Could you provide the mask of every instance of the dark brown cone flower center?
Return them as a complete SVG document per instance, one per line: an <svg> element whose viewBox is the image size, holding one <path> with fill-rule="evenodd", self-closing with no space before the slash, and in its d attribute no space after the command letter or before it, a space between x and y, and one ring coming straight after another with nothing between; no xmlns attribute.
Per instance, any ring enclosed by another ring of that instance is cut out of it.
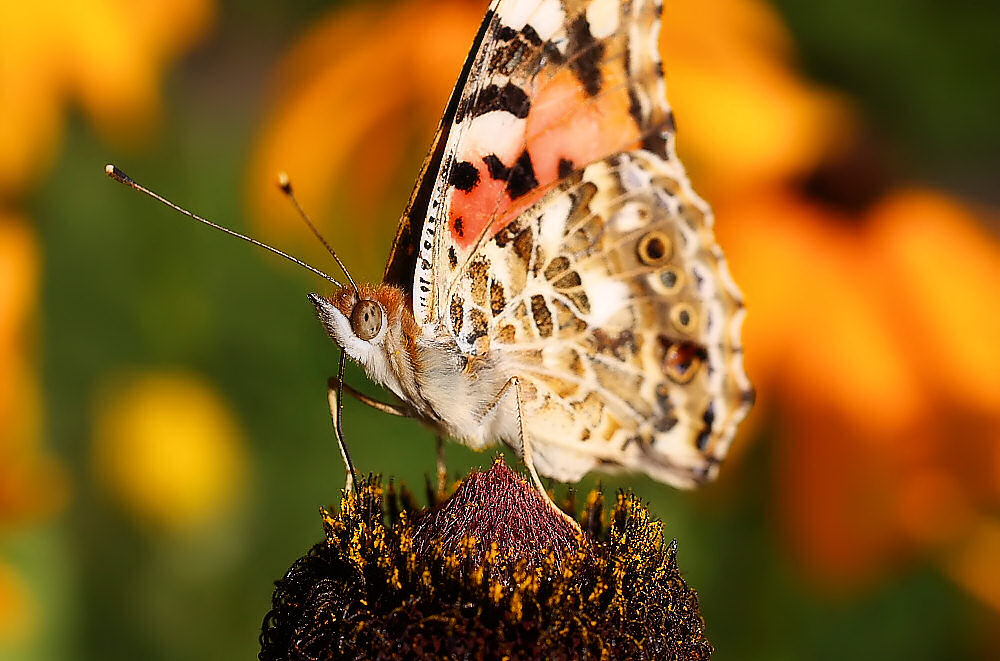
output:
<svg viewBox="0 0 1000 661"><path fill-rule="evenodd" d="M676 565L676 544L663 544L662 527L633 496L619 493L605 529L601 494L591 493L581 517L586 535L582 535L539 497L532 486L498 461L488 472L471 474L449 499L431 509L416 511L408 494L384 496L378 478L363 479L342 502L339 514L323 510L326 538L296 562L276 585L272 607L262 623L260 660L389 659L707 659L711 654L695 593L687 587Z"/></svg>

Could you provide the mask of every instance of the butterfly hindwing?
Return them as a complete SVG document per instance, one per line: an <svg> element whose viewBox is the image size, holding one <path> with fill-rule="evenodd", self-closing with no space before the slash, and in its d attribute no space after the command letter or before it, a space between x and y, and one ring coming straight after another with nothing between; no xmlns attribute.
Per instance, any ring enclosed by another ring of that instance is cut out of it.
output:
<svg viewBox="0 0 1000 661"><path fill-rule="evenodd" d="M743 307L712 234L709 208L692 192L679 162L667 162L651 151L638 150L613 155L569 176L497 234L481 244L451 291L449 328L469 349L487 350L522 379L526 420L533 437L536 465L542 474L573 482L594 467L640 470L682 487L711 478L749 404L750 387L743 372L739 332Z"/></svg>

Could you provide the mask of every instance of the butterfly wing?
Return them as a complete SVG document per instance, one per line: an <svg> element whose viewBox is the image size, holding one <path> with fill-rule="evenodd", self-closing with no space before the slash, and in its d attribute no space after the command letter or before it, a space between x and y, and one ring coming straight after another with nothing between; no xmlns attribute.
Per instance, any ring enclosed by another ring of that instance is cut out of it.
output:
<svg viewBox="0 0 1000 661"><path fill-rule="evenodd" d="M743 372L739 333L743 307L712 233L710 209L692 190L673 149L674 126L658 57L659 3L648 0L498 0L491 7L439 135L443 148L417 188L427 199L412 272L413 311L418 323L445 326L465 354L493 354L524 382L525 414L540 473L570 481L597 466L637 469L684 487L711 477L748 405L751 390Z"/></svg>
<svg viewBox="0 0 1000 661"><path fill-rule="evenodd" d="M499 230L570 172L619 151L644 145L666 156L670 149L664 140L671 134L672 116L664 100L657 50L658 5L648 0L497 0L491 5L448 108L433 149L401 223L398 240L386 270L386 281L409 286L405 267L411 265L414 316L420 324L438 320L447 310L445 291L469 259L478 241Z"/></svg>
<svg viewBox="0 0 1000 661"><path fill-rule="evenodd" d="M540 474L573 482L594 467L637 470L681 487L712 479L739 423L749 409L753 392L743 370L740 340L743 307L711 229L711 216L706 205L693 193L678 160L668 161L645 149L612 155L568 176L540 200L479 246L468 268L451 289L449 327L453 334L476 347L486 345L510 373L521 377L526 420ZM472 339L484 327L484 337Z"/></svg>

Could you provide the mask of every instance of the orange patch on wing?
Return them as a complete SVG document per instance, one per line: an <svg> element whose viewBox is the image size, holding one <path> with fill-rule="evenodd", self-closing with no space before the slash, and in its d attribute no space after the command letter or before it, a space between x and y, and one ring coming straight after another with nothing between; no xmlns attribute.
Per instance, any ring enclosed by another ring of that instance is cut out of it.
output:
<svg viewBox="0 0 1000 661"><path fill-rule="evenodd" d="M603 92L594 97L588 95L576 75L568 69L563 70L541 86L533 96L526 126L526 146L538 185L533 191L514 200L509 199L504 179L493 180L481 158L475 164L480 176L478 184L470 191L453 190L450 206L449 229L453 241L461 250L468 250L489 229L490 236L495 235L541 198L545 191L560 180L559 167L561 161L569 161L576 168L595 162L615 152L637 148L641 137L639 129L630 113L626 77L618 65L602 67ZM502 163L509 168L514 165L513 158Z"/></svg>
<svg viewBox="0 0 1000 661"><path fill-rule="evenodd" d="M499 202L501 207L509 206L510 202L505 192L506 182L502 179L494 180L490 176L485 166L481 163L477 165L480 176L478 184L468 192L455 189L452 194L449 216L449 229L453 242L463 250L468 250L484 232L492 217L503 210L497 208Z"/></svg>
<svg viewBox="0 0 1000 661"><path fill-rule="evenodd" d="M490 238L495 235L541 198L548 187L541 186L513 202L505 192L506 183L503 179L497 180L482 179L475 188L467 193L456 189L453 195L450 210L449 230L453 241L461 250L467 250L489 229ZM484 167L481 175L488 177Z"/></svg>
<svg viewBox="0 0 1000 661"><path fill-rule="evenodd" d="M536 177L542 187L559 179L559 162L566 159L577 168L599 160L615 152L636 147L641 135L630 112L626 80L619 66L602 67L603 91L595 97L588 96L574 73L568 69L564 69L544 85L532 100L532 106L527 118L527 148L533 162Z"/></svg>

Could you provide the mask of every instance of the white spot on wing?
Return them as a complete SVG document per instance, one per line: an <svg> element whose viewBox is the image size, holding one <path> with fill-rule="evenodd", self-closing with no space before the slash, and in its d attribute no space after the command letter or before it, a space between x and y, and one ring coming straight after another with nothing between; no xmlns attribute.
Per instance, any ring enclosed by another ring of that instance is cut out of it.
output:
<svg viewBox="0 0 1000 661"><path fill-rule="evenodd" d="M530 25L533 27L543 41L548 41L562 26L565 19L559 0L544 0L529 20Z"/></svg>
<svg viewBox="0 0 1000 661"><path fill-rule="evenodd" d="M547 203L542 211L539 234L541 244L546 254L553 255L557 253L565 232L567 219L572 210L572 199L570 195L564 194L552 199Z"/></svg>
<svg viewBox="0 0 1000 661"><path fill-rule="evenodd" d="M507 165L513 164L523 146L526 121L506 111L495 110L469 120L462 142L462 152L457 156L459 160L472 162L477 167L484 156L494 154Z"/></svg>
<svg viewBox="0 0 1000 661"><path fill-rule="evenodd" d="M630 191L641 190L649 188L651 184L651 177L649 172L644 168L642 164L631 158L623 158L619 171L622 183L626 191Z"/></svg>
<svg viewBox="0 0 1000 661"><path fill-rule="evenodd" d="M603 39L613 34L618 29L620 1L616 0L593 0L586 10L586 17L590 27L591 34L598 39Z"/></svg>
<svg viewBox="0 0 1000 661"><path fill-rule="evenodd" d="M640 228L645 225L645 218L642 212L645 206L637 202L629 202L621 207L612 218L611 222L616 231L624 233Z"/></svg>
<svg viewBox="0 0 1000 661"><path fill-rule="evenodd" d="M564 17L559 0L509 0L498 8L499 18L502 24L515 30L521 30L528 24L535 30L541 39L547 41L561 28L564 22Z"/></svg>
<svg viewBox="0 0 1000 661"><path fill-rule="evenodd" d="M585 283L585 287L591 307L589 318L590 325L596 327L602 327L607 320L628 304L630 296L628 287L625 283L614 280L605 280L591 283Z"/></svg>
<svg viewBox="0 0 1000 661"><path fill-rule="evenodd" d="M516 30L521 30L527 22L532 13L535 11L538 5L538 0L509 0L498 7L498 14L501 22L505 25Z"/></svg>

